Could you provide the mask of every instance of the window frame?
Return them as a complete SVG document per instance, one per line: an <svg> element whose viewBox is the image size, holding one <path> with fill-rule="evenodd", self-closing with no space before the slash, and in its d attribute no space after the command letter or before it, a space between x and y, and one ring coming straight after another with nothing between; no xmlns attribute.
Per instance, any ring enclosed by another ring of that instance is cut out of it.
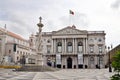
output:
<svg viewBox="0 0 120 80"><path fill-rule="evenodd" d="M72 53L73 51L73 46L72 42L68 42L67 45L67 51L68 53Z"/></svg>
<svg viewBox="0 0 120 80"><path fill-rule="evenodd" d="M58 42L57 45L57 51L58 53L62 53L62 42Z"/></svg>
<svg viewBox="0 0 120 80"><path fill-rule="evenodd" d="M90 51L90 53L94 53L94 45L90 45L89 47Z"/></svg>
<svg viewBox="0 0 120 80"><path fill-rule="evenodd" d="M77 47L77 51L78 53L82 53L83 51L83 44L80 40L80 42L78 42ZM81 47L82 50L80 50Z"/></svg>
<svg viewBox="0 0 120 80"><path fill-rule="evenodd" d="M102 53L102 45L99 45L98 47L99 53Z"/></svg>

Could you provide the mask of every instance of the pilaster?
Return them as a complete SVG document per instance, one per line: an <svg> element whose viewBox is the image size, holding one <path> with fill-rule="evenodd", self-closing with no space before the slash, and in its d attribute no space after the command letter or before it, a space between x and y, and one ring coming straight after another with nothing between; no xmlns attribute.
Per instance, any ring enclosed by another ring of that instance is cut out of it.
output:
<svg viewBox="0 0 120 80"><path fill-rule="evenodd" d="M66 37L65 40L65 48L64 52L66 53Z"/></svg>

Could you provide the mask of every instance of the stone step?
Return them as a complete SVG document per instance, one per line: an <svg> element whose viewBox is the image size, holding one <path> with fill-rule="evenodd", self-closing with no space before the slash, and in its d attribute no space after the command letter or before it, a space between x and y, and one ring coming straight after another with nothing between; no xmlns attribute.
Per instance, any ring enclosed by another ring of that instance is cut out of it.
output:
<svg viewBox="0 0 120 80"><path fill-rule="evenodd" d="M29 65L25 66L27 65L23 66L20 68L14 70L17 71L38 71L42 72L47 71L54 71L58 70L58 69L47 66L34 65L31 65L27 66Z"/></svg>

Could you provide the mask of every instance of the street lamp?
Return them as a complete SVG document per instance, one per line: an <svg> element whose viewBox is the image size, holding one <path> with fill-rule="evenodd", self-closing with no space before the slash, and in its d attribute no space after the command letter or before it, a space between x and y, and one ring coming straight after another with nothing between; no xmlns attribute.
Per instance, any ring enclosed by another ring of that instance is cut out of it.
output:
<svg viewBox="0 0 120 80"><path fill-rule="evenodd" d="M108 45L108 54L109 58L108 56L109 60L109 72L112 72L111 64L110 57L110 50L109 52L110 48Z"/></svg>
<svg viewBox="0 0 120 80"><path fill-rule="evenodd" d="M101 55L100 55L102 52L102 48L103 47L99 46L99 55L98 53L99 61L99 69L100 69L101 57Z"/></svg>
<svg viewBox="0 0 120 80"><path fill-rule="evenodd" d="M99 53L99 70L100 68L100 51Z"/></svg>

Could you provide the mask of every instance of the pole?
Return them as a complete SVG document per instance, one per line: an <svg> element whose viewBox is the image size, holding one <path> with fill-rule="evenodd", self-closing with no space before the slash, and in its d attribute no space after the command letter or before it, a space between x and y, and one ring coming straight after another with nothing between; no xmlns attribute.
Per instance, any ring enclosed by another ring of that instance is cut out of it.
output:
<svg viewBox="0 0 120 80"><path fill-rule="evenodd" d="M71 10L69 10L69 25L72 26L73 24L73 18L74 12Z"/></svg>
<svg viewBox="0 0 120 80"><path fill-rule="evenodd" d="M99 54L99 70L100 68L100 52Z"/></svg>
<svg viewBox="0 0 120 80"><path fill-rule="evenodd" d="M69 25L72 26L72 17L70 13L69 16Z"/></svg>
<svg viewBox="0 0 120 80"><path fill-rule="evenodd" d="M109 52L110 47L108 47L108 51L109 61L109 72L112 72L111 64L110 57L110 50Z"/></svg>

